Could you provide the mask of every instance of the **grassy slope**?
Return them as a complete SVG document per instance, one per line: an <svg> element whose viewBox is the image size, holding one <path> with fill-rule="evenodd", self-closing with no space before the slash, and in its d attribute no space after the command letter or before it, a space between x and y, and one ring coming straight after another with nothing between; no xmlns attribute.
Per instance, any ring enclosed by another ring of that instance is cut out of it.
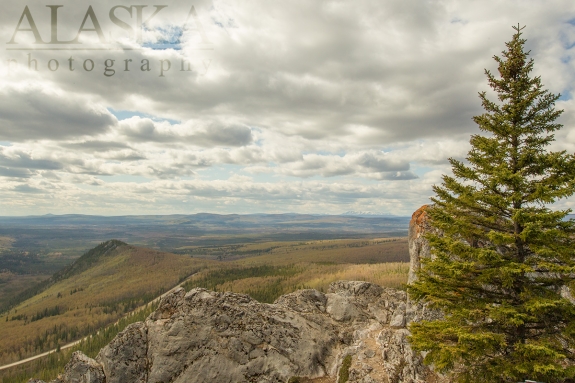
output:
<svg viewBox="0 0 575 383"><path fill-rule="evenodd" d="M267 244L260 244L248 245L248 249L261 249L262 253L255 256L243 258L239 263L245 265L272 264L287 264L296 262L370 264L386 262L409 262L409 254L406 238L383 238L381 239L365 239L323 240L292 243L275 243L271 246L264 246Z"/></svg>
<svg viewBox="0 0 575 383"><path fill-rule="evenodd" d="M297 260L319 262L366 263L378 263L383 261L409 261L406 238L396 238L356 239L334 239L303 241L271 241L215 246L186 246L177 248L175 252L203 258L225 260L252 259L256 262L264 263L268 261L289 263ZM287 256L282 259L278 255Z"/></svg>
<svg viewBox="0 0 575 383"><path fill-rule="evenodd" d="M28 356L36 354L76 339L118 319L123 314L136 306L146 302L175 285L185 277L214 263L213 261L201 260L130 246L123 244L103 256L80 259L80 263L55 275L55 282L39 294L21 303L0 317L0 363L4 364Z"/></svg>
<svg viewBox="0 0 575 383"><path fill-rule="evenodd" d="M203 287L218 291L230 291L248 294L259 301L271 303L279 296L299 289L310 288L326 291L330 283L339 280L364 280L388 287L400 288L407 282L408 262L409 258L407 242L405 238L357 240L327 240L303 242L279 242L245 245L236 249L236 258L242 255L256 253L260 255L243 258L223 264L218 270L208 269L197 274L185 284L185 288Z"/></svg>
<svg viewBox="0 0 575 383"><path fill-rule="evenodd" d="M2 311L16 306L20 303L35 296L40 294L47 289L56 283L85 271L105 257L109 257L115 255L118 247L126 246L126 243L116 240L111 240L100 244L94 248L88 251L71 264L57 271L52 275L39 283L33 285L27 289L14 296L3 309ZM21 267L25 268L35 268L47 266L41 262L33 264L26 264Z"/></svg>

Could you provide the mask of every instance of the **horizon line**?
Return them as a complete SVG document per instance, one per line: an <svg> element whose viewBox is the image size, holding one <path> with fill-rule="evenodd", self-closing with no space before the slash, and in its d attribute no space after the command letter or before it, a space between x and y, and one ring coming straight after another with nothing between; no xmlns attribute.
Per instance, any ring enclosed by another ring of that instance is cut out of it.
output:
<svg viewBox="0 0 575 383"><path fill-rule="evenodd" d="M126 217L149 216L185 216L205 214L210 215L219 215L223 216L234 215L298 215L325 216L347 216L370 217L397 217L401 218L406 217L410 217L410 215L379 214L343 213L336 214L314 213L297 213L293 212L275 213L265 213L261 212L255 213L221 213L200 212L196 213L183 213L161 214L133 214L111 215L86 214L84 213L64 213L60 214L48 213L40 215L0 215L0 218L18 218L41 217L53 217L76 216L103 217L111 218L116 217Z"/></svg>

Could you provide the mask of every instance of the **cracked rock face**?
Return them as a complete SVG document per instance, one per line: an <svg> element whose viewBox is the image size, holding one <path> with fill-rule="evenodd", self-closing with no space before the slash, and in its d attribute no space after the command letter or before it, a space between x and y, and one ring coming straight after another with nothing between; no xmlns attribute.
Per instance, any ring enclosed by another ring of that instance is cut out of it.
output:
<svg viewBox="0 0 575 383"><path fill-rule="evenodd" d="M214 292L199 288L186 293L182 288L177 288L162 298L158 309L143 322L132 324L101 350L95 360L76 351L66 367L65 372L51 383L192 383L208 382L227 383L253 382L264 383L287 382L291 377L322 378L321 383L336 382L339 369L345 356L352 355L349 382L378 383L400 383L447 382L446 378L435 373L422 363L422 355L412 350L408 342L409 331L406 326L413 321L437 318L438 314L410 301L404 291L381 287L367 282L341 281L333 283L325 294L315 290L301 290L278 298L274 304L262 304L243 294ZM421 257L429 256L429 246L423 236L429 228L425 220L425 207L414 213L409 232L409 243L411 259L410 278L414 277Z"/></svg>
<svg viewBox="0 0 575 383"><path fill-rule="evenodd" d="M228 293L216 293L201 289L195 289L186 294L181 288L166 298L173 301L169 304L164 304L145 322L148 332L149 382L203 382L212 381L233 383L250 381L281 382L295 375L315 377L325 375L325 363L329 364L331 351L339 341L332 320L317 307L325 301L325 297L311 292L303 292L294 298L302 304L303 312L297 312L282 304L271 305L261 304L245 295Z"/></svg>
<svg viewBox="0 0 575 383"><path fill-rule="evenodd" d="M147 334L147 328L145 324L140 321L129 326L100 351L96 359L102 366L106 379L106 383L121 383L126 382L143 383L147 382L148 361L147 352L148 339Z"/></svg>
<svg viewBox="0 0 575 383"><path fill-rule="evenodd" d="M312 290L301 290L281 297L273 304L262 304L243 294L213 292L202 289L194 289L187 293L180 287L162 298L158 310L149 316L146 321L130 325L99 353L94 361L78 351L66 367L66 372L52 383L158 383L162 382L187 383L211 382L226 383L253 382L287 382L292 376L335 379L344 356L352 355L351 381L376 382L426 382L431 371L421 363L421 356L409 348L405 325L417 315L419 309L410 305L406 293L364 282L342 281L332 284L327 294Z"/></svg>

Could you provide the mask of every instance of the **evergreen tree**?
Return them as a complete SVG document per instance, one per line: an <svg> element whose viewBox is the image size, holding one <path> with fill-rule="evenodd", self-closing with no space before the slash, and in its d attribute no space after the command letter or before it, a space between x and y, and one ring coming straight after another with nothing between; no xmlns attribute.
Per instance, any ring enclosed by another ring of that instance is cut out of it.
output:
<svg viewBox="0 0 575 383"><path fill-rule="evenodd" d="M524 50L523 28L516 26L513 37L500 57L494 57L498 64L499 77L485 70L489 85L498 95L499 102L491 102L484 91L480 96L485 113L473 118L485 135L472 135L470 142L472 147L465 163L449 158L454 176L443 176L443 184L434 187L433 207L428 211L431 226L438 231L427 236L432 248L432 259L424 260L416 282L408 288L411 297L443 312L445 316L441 320L413 323L410 327L414 349L426 351L425 362L444 372L450 372L461 382L516 382L531 378L551 383L575 376L575 369L568 366L575 361L575 307L569 300L569 290L575 277L575 222L565 219L570 210L553 210L548 207L557 200L572 195L575 190L575 157L565 152L553 152L546 149L561 125L555 122L563 111L555 110L555 102L561 96L552 94L543 88L540 77L530 77L534 62Z"/></svg>

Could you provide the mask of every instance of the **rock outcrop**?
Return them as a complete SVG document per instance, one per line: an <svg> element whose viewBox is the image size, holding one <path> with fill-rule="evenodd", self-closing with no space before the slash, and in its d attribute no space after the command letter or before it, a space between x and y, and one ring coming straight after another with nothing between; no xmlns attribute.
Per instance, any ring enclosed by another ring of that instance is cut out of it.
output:
<svg viewBox="0 0 575 383"><path fill-rule="evenodd" d="M286 382L293 377L301 377L300 381L336 382L343 359L348 355L353 356L348 376L350 382L371 383L418 383L447 381L423 364L420 353L413 351L408 342L409 331L406 327L411 321L434 317L434 313L411 303L404 291L381 287L367 282L341 281L332 284L326 294L313 290L301 290L278 298L274 304L262 304L243 294L214 292L199 288L186 292L181 287L163 297L157 310L144 321L130 325L109 344L103 348L94 360L77 351L63 373L53 383L158 383L162 382L185 383L215 382L220 383L258 382ZM425 221L425 207L415 213L410 226L410 245L412 271L419 267L418 257L429 256L429 248L422 235L427 229Z"/></svg>
<svg viewBox="0 0 575 383"><path fill-rule="evenodd" d="M410 266L408 278L408 283L413 283L416 279L416 274L421 266L421 259L431 257L430 245L425 236L425 235L433 230L429 224L427 212L431 205L424 205L413 213L409 228L408 239L410 258Z"/></svg>

